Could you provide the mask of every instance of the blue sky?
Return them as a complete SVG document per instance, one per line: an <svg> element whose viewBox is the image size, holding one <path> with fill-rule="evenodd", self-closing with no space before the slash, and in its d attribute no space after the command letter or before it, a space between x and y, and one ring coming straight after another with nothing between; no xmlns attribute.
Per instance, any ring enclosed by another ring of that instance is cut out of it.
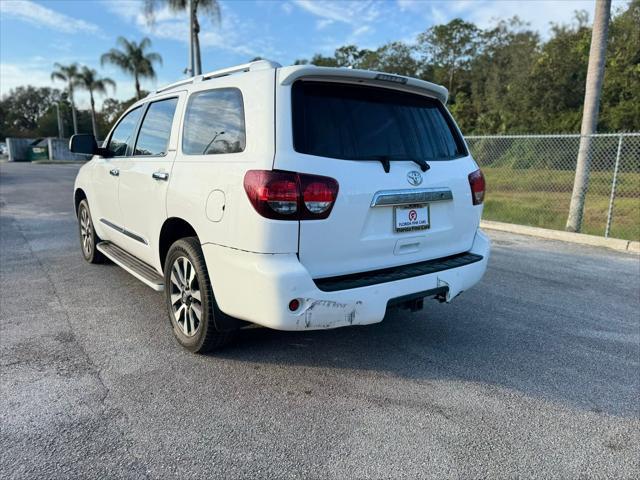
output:
<svg viewBox="0 0 640 480"><path fill-rule="evenodd" d="M550 22L570 23L575 10L586 10L592 17L594 0L529 0L525 1L467 0L431 1L422 0L348 1L277 0L257 1L243 0L229 1L221 0L222 21L218 26L205 19L201 36L203 51L203 71L245 62L258 55L288 65L298 58L309 58L316 52L330 55L336 47L350 43L371 49L392 40L413 41L417 34L434 24L445 23L457 16L486 27L496 20L518 15L544 36L548 34ZM142 3L138 0L0 0L0 95L19 85L30 84L41 86L53 85L49 77L54 62L66 63L77 62L93 67L117 82L116 98L125 99L134 95L133 82L113 67L100 68L99 56L115 45L116 37L121 36L138 40L147 35L153 42L152 50L160 53L164 60L156 81L144 81L143 88L148 89L180 79L187 64L187 16L176 16L165 9L159 11L154 26L148 25L142 14ZM83 109L89 105L85 94L78 94L78 102ZM613 5L623 6L625 1Z"/></svg>

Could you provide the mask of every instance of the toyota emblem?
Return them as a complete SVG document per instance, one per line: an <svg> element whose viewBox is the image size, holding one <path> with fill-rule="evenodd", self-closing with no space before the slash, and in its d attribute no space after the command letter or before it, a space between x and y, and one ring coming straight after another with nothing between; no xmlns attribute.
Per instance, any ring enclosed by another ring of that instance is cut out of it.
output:
<svg viewBox="0 0 640 480"><path fill-rule="evenodd" d="M417 186L421 184L423 180L422 176L420 172L414 170L407 173L407 179L410 185Z"/></svg>

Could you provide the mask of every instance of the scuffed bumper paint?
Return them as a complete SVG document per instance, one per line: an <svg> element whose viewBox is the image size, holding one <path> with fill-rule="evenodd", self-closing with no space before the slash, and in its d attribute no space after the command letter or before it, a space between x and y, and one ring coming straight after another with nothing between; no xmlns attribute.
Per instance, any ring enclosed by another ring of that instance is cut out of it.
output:
<svg viewBox="0 0 640 480"><path fill-rule="evenodd" d="M299 327L303 327L306 329L316 328L317 329L329 329L338 326L358 324L358 307L362 305L362 301L351 302L347 303L328 300L315 300L311 298L305 298L302 303L296 324Z"/></svg>

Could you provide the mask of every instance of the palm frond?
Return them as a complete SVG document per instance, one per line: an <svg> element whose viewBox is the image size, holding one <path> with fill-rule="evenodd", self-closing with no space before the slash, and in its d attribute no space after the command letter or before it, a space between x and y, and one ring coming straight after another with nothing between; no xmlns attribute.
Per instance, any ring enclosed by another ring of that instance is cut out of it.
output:
<svg viewBox="0 0 640 480"><path fill-rule="evenodd" d="M103 66L106 64L111 64L118 67L123 70L127 71L131 71L130 57L129 57L123 52L116 49L112 49L106 53L101 56L101 65Z"/></svg>
<svg viewBox="0 0 640 480"><path fill-rule="evenodd" d="M118 45L125 51L131 50L131 44L125 37L121 36L119 36L116 41L117 46Z"/></svg>
<svg viewBox="0 0 640 480"><path fill-rule="evenodd" d="M67 81L67 77L62 73L59 71L53 71L55 72L51 73L51 80L54 81L56 80Z"/></svg>
<svg viewBox="0 0 640 480"><path fill-rule="evenodd" d="M144 37L138 45L138 49L142 51L146 50L146 49L151 47L152 42L151 41L148 37Z"/></svg>
<svg viewBox="0 0 640 480"><path fill-rule="evenodd" d="M176 12L187 11L188 9L188 4L189 6L188 0L164 0L163 4L164 3L167 3L171 11Z"/></svg>
<svg viewBox="0 0 640 480"><path fill-rule="evenodd" d="M157 63L162 66L163 65L163 61L161 55L157 53L153 52L151 52L145 56L147 60L151 63Z"/></svg>
<svg viewBox="0 0 640 480"><path fill-rule="evenodd" d="M149 25L153 25L155 22L155 12L157 8L157 0L144 0L144 6L143 10L144 14L146 20Z"/></svg>
<svg viewBox="0 0 640 480"><path fill-rule="evenodd" d="M99 78L94 82L93 86L93 90L97 93L106 95L108 86L112 87L115 93L116 87L115 82L109 78Z"/></svg>
<svg viewBox="0 0 640 480"><path fill-rule="evenodd" d="M138 76L152 79L156 77L156 73L154 69L154 64L158 64L162 65L162 57L157 52L145 52L152 44L151 40L145 36L139 43L127 40L123 37L119 37L116 42L121 49L114 48L102 55L101 60L101 65L110 64L115 65L125 72L134 76ZM109 81L104 83L109 86Z"/></svg>
<svg viewBox="0 0 640 480"><path fill-rule="evenodd" d="M75 63L68 65L63 65L57 62L53 64L55 69L51 74L51 80L59 80L68 82L71 89L75 83L79 75L79 71L77 63Z"/></svg>
<svg viewBox="0 0 640 480"><path fill-rule="evenodd" d="M115 81L108 77L103 77L101 80L101 81L104 85L106 88L108 86L112 88L115 93L116 89L116 85Z"/></svg>
<svg viewBox="0 0 640 480"><path fill-rule="evenodd" d="M213 19L215 23L220 23L221 19L221 11L219 2L216 0L198 0L197 7L198 11L200 11L206 14Z"/></svg>

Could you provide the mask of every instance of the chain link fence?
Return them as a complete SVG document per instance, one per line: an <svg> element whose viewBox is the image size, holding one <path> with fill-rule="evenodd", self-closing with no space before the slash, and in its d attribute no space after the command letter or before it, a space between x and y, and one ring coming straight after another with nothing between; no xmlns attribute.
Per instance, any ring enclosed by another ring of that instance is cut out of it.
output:
<svg viewBox="0 0 640 480"><path fill-rule="evenodd" d="M487 192L483 219L554 229L564 230L568 216L580 140L580 134L570 135L519 135L467 136L466 140L474 157L484 172L487 182ZM590 179L585 202L582 233L607 236L631 240L640 240L640 133L625 133L621 134L592 134Z"/></svg>

